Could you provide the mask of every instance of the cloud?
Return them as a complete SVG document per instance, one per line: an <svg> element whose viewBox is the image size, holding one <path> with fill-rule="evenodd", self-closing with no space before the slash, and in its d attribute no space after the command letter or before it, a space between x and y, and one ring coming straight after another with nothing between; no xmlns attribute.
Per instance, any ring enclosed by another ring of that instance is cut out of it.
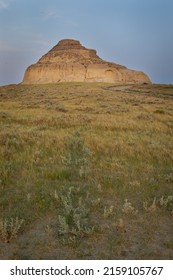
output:
<svg viewBox="0 0 173 280"><path fill-rule="evenodd" d="M73 20L69 18L71 17L62 11L54 9L51 9L46 11L42 14L41 19L44 21L58 20L61 24L66 26L75 27L79 25Z"/></svg>
<svg viewBox="0 0 173 280"><path fill-rule="evenodd" d="M57 16L55 11L50 11L46 13L45 12L44 18L45 20L51 18L55 18Z"/></svg>
<svg viewBox="0 0 173 280"><path fill-rule="evenodd" d="M42 17L42 19L46 21L46 20L53 19L61 18L61 15L57 12L59 11L53 10L49 10L45 12L44 13Z"/></svg>
<svg viewBox="0 0 173 280"><path fill-rule="evenodd" d="M22 48L19 43L14 42L13 44L11 41L0 40L0 52L8 53L25 51L28 50L24 47Z"/></svg>
<svg viewBox="0 0 173 280"><path fill-rule="evenodd" d="M0 40L0 51L11 51L15 50L11 45L11 44L4 41Z"/></svg>
<svg viewBox="0 0 173 280"><path fill-rule="evenodd" d="M26 52L32 52L36 50L34 49L39 49L39 50L50 47L49 46L49 42L47 41L43 38L39 38L38 34L37 37L38 37L37 39L35 34L35 38L33 38L26 43L23 41L13 42L9 40L0 40L0 52L3 53L9 53ZM32 36L33 37L34 37L33 33Z"/></svg>
<svg viewBox="0 0 173 280"><path fill-rule="evenodd" d="M8 8L9 5L9 1L4 0L2 1L0 0L0 11L5 9Z"/></svg>

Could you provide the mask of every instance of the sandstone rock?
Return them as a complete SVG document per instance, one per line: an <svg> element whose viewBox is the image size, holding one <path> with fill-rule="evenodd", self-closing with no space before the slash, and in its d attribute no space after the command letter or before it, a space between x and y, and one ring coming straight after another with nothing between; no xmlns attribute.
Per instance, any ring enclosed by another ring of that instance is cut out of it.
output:
<svg viewBox="0 0 173 280"><path fill-rule="evenodd" d="M96 51L92 49L88 49L81 45L81 43L76 40L66 39L62 40L55 46L46 54L41 57L37 63L32 65L28 67L25 73L23 80L23 84L50 83L75 81L76 82L99 82L122 83L151 83L151 82L147 75L140 71L130 70L123 66L118 64L105 61L98 57Z"/></svg>

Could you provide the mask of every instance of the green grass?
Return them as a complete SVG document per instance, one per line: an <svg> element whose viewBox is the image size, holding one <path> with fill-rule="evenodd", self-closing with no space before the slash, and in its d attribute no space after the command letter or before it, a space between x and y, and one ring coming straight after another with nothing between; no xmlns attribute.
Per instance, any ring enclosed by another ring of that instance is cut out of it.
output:
<svg viewBox="0 0 173 280"><path fill-rule="evenodd" d="M0 221L8 221L18 219L25 220L15 238L5 245L0 239L0 259L6 259L111 259L173 259L172 235L173 225L173 201L167 197L173 197L173 151L172 146L173 124L173 85L150 85L132 86L122 91L116 90L114 84L93 83L89 84L81 83L63 83L44 85L12 85L0 87ZM74 193L70 198L63 200L62 197L66 197L72 188ZM124 207L131 209L129 205L135 209L124 211ZM161 197L165 202L164 206L160 204ZM65 216L67 228L63 223ZM68 211L65 203L70 204ZM84 224L88 230L89 234L84 229ZM154 199L156 204L152 207Z"/></svg>

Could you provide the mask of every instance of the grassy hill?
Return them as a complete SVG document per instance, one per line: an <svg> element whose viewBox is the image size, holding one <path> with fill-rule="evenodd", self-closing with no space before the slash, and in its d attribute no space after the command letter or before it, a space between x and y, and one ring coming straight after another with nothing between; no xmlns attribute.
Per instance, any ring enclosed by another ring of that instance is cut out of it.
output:
<svg viewBox="0 0 173 280"><path fill-rule="evenodd" d="M173 253L173 105L173 86L167 85L116 86L112 84L93 83L89 84L81 83L61 83L63 84L29 85L12 85L0 87L0 259L173 259Z"/></svg>

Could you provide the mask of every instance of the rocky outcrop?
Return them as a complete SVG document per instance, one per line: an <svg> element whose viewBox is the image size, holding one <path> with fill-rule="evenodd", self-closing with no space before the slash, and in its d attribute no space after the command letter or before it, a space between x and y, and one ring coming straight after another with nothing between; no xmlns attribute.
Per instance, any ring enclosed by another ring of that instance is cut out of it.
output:
<svg viewBox="0 0 173 280"><path fill-rule="evenodd" d="M76 81L77 82L99 82L122 83L151 83L151 82L147 75L140 71L130 70L125 67L118 64L105 61L98 57L96 51L92 49L88 49L81 45L81 43L76 40L66 39L62 40L55 46L46 54L42 56L37 63L32 65L28 67L25 73L23 80L23 84L49 83L64 82Z"/></svg>

